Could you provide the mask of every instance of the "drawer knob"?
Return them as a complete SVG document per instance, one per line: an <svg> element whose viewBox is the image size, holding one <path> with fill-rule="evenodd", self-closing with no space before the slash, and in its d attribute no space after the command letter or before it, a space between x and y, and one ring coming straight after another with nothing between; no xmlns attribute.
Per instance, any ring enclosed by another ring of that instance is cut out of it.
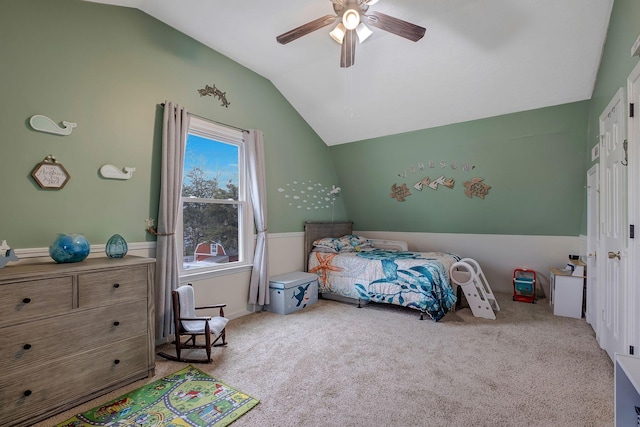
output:
<svg viewBox="0 0 640 427"><path fill-rule="evenodd" d="M25 390L23 393L24 396L27 397L31 395L32 393L32 391L30 390Z"/></svg>
<svg viewBox="0 0 640 427"><path fill-rule="evenodd" d="M21 301L25 304L27 304L31 302L31 299L29 298L25 298Z"/></svg>
<svg viewBox="0 0 640 427"><path fill-rule="evenodd" d="M117 327L118 325L119 327L120 323L119 321L115 321L114 320L113 325Z"/></svg>
<svg viewBox="0 0 640 427"><path fill-rule="evenodd" d="M31 344L28 344L28 343L24 345L23 348L24 350L28 350L31 349L32 345L31 347Z"/></svg>
<svg viewBox="0 0 640 427"><path fill-rule="evenodd" d="M114 362L114 364L118 365L120 362L120 360L119 359L115 359Z"/></svg>
<svg viewBox="0 0 640 427"><path fill-rule="evenodd" d="M120 284L118 283L116 283L112 286L117 289L118 288L120 287Z"/></svg>

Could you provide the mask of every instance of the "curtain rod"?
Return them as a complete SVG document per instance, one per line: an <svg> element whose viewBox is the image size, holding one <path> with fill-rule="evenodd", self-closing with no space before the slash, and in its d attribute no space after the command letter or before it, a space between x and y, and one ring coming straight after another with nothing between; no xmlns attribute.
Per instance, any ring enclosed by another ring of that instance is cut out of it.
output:
<svg viewBox="0 0 640 427"><path fill-rule="evenodd" d="M219 122L216 121L206 117L204 117L188 112L188 114L194 117L209 121L215 123L219 125L228 127L244 132L249 132L248 130L234 126ZM165 107L165 103L161 103L160 105L164 108Z"/></svg>

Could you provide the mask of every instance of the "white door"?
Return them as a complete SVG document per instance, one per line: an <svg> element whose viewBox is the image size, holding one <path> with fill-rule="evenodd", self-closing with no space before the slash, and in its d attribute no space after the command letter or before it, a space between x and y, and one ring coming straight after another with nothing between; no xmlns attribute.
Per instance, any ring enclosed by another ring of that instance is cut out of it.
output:
<svg viewBox="0 0 640 427"><path fill-rule="evenodd" d="M630 284L637 284L640 274L640 196L637 192L640 188L640 79L640 63L638 63L628 78L627 86L628 102L634 104L634 118L628 118L629 164L628 178L629 186L629 222L635 226L634 238L629 240L629 275L627 283L627 328L628 346L634 346L636 356L640 352L640 291L637 287Z"/></svg>
<svg viewBox="0 0 640 427"><path fill-rule="evenodd" d="M598 302L597 297L598 283L597 279L598 275L597 264L597 252L599 241L599 224L600 220L599 211L600 207L599 194L599 165L595 164L589 170L587 174L587 258L586 262L587 268L586 306L585 315L586 320L592 327L596 334L596 338L600 343L600 338L598 330ZM599 153L600 145L598 142L597 147Z"/></svg>
<svg viewBox="0 0 640 427"><path fill-rule="evenodd" d="M599 273L598 284L600 291L598 297L601 314L599 321L600 344L613 360L615 352L623 352L626 344L625 318L625 292L627 256L627 172L626 159L624 94L622 88L616 94L600 117L601 154L600 167L602 171L601 182L601 232L598 268Z"/></svg>

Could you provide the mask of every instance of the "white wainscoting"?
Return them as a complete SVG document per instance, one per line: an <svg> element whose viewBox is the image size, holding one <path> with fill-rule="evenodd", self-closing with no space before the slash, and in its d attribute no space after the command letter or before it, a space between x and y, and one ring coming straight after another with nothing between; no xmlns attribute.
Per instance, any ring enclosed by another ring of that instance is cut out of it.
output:
<svg viewBox="0 0 640 427"><path fill-rule="evenodd" d="M356 233L367 237L408 241L409 250L420 251L442 251L455 253L463 257L469 257L478 261L491 287L494 292L513 293L512 281L514 269L524 267L535 270L538 281L547 297L549 296L549 267L565 267L568 261L568 254L584 255L584 241L581 237L561 236L494 235L474 234L385 232L384 232L374 231L357 231Z"/></svg>
<svg viewBox="0 0 640 427"><path fill-rule="evenodd" d="M525 267L535 270L540 284L546 296L549 296L549 267L564 267L567 263L569 254L585 256L585 236L539 236L517 235L496 235L441 233L422 233L367 231L353 231L366 237L393 240L402 240L408 242L409 250L426 251L444 251L456 253L463 257L471 257L479 262L494 292L513 293L512 282L514 269ZM269 272L270 276L301 270L304 264L304 233L299 233L269 234Z"/></svg>
<svg viewBox="0 0 640 427"><path fill-rule="evenodd" d="M268 242L269 248L269 276L275 276L291 272L302 271L304 267L304 232L298 232L296 233L287 233L269 234L269 238Z"/></svg>
<svg viewBox="0 0 640 427"><path fill-rule="evenodd" d="M584 255L584 239L580 237L492 235L363 231L354 232L372 238L407 241L410 250L425 251L445 251L476 259L480 264L494 292L512 293L512 278L514 269L524 267L535 270L545 295L549 296L549 266L563 267L567 264L569 254ZM240 317L260 308L247 305L250 271L242 271L199 280L192 280L199 304L227 303L226 316L232 319ZM269 259L269 277L295 271L302 271L304 263L304 232L294 232L292 233L276 233L268 235ZM155 242L134 242L129 245L129 254L147 257L155 257ZM48 258L48 248L35 248L16 251L22 262L35 262L38 257ZM104 245L92 246L90 256L104 256Z"/></svg>
<svg viewBox="0 0 640 427"><path fill-rule="evenodd" d="M231 273L220 276L189 281L194 287L198 303L204 305L226 302L225 317L232 319L240 317L262 308L261 306L255 307L247 304L251 271L243 271L236 273ZM294 271L302 271L304 263L303 249L304 245L304 232L286 233L268 234L269 269L268 273L270 277Z"/></svg>

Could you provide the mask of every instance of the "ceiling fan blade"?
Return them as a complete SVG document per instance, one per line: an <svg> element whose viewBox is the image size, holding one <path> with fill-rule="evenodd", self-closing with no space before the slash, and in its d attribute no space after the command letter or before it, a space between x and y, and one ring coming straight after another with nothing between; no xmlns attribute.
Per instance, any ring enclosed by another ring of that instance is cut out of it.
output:
<svg viewBox="0 0 640 427"><path fill-rule="evenodd" d="M340 68L347 68L353 65L355 61L356 34L355 30L347 30L344 37L341 49L341 53Z"/></svg>
<svg viewBox="0 0 640 427"><path fill-rule="evenodd" d="M415 42L419 40L424 36L426 29L417 25L408 22L382 13L374 11L366 15L367 22L373 26L394 34Z"/></svg>
<svg viewBox="0 0 640 427"><path fill-rule="evenodd" d="M275 38L281 44L286 44L301 37L310 33L333 23L337 18L337 16L330 15L326 15L326 16L319 18L280 35Z"/></svg>

